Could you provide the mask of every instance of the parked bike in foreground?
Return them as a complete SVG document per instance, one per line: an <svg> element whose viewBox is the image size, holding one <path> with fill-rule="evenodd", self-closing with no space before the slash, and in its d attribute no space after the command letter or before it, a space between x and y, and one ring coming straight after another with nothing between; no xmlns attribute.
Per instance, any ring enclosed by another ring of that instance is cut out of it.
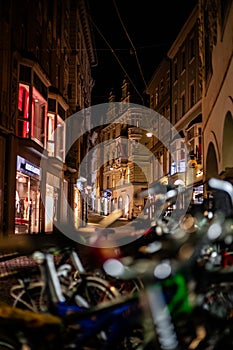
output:
<svg viewBox="0 0 233 350"><path fill-rule="evenodd" d="M108 302L92 307L81 305L67 304L62 292L57 274L54 270L54 261L51 253L35 252L34 257L43 268L48 293L51 298L53 307L51 329L47 318L46 331L53 330L48 334L52 340L49 346L54 346L58 349L74 348L83 350L87 348L96 349L138 349L155 350L159 349L180 350L192 349L203 350L219 350L221 346L228 350L232 349L233 343L232 337L233 329L232 317L233 304L231 283L233 270L231 264L226 262L226 253L230 253L232 242L232 218L227 220L217 215L211 220L204 218L195 224L196 230L188 235L179 227L171 231L160 232L163 239L154 240L153 245L144 250L147 254L144 258L125 257L121 259L108 259L104 264L104 270L115 278L131 279L140 276L144 283L144 289L132 295L116 298ZM19 348L11 344L8 346L5 340L5 345L2 349L21 349L26 345L32 349L39 349L30 336L28 325L16 323L15 334L24 340ZM2 312L1 323L13 321L17 318L14 314L5 316ZM41 341L45 345L48 338L42 334ZM221 188L224 183L215 183L209 183ZM216 309L222 309L222 313L215 313ZM148 253L152 254L153 258L148 260ZM51 315L40 313L40 317Z"/></svg>

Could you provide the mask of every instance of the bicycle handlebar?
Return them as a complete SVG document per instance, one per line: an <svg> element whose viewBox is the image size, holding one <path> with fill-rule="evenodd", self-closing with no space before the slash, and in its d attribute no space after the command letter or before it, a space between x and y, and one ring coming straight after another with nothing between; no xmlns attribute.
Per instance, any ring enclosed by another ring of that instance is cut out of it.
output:
<svg viewBox="0 0 233 350"><path fill-rule="evenodd" d="M224 191L230 196L231 200L231 204L233 205L233 187L231 183L227 181L218 179L216 178L211 178L208 183L211 188Z"/></svg>

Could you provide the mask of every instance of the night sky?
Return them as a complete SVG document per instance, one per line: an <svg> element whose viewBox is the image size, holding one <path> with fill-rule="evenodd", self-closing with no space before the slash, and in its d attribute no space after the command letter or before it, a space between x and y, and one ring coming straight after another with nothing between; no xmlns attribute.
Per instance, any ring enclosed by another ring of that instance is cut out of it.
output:
<svg viewBox="0 0 233 350"><path fill-rule="evenodd" d="M107 102L110 90L113 89L118 97L120 96L121 84L126 75L133 84L135 92L143 93L159 63L166 54L198 0L167 0L159 1L145 0L141 1L125 0L88 0L91 14L90 19L92 24L96 50L98 59L98 66L93 69L92 74L95 81L92 97L92 105Z"/></svg>

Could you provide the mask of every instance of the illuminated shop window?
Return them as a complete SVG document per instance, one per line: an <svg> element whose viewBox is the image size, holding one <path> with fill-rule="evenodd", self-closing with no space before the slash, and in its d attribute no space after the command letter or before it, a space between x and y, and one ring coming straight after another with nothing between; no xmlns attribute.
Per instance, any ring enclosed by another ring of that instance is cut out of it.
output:
<svg viewBox="0 0 233 350"><path fill-rule="evenodd" d="M48 173L47 172L46 187L45 208L45 231L48 232L52 231L54 222L58 220L60 214L59 211L59 195L60 183L60 179L52 174Z"/></svg>
<svg viewBox="0 0 233 350"><path fill-rule="evenodd" d="M45 214L45 232L48 232L53 230L54 212L54 188L51 186L47 184L46 185L46 192L45 209L46 207Z"/></svg>
<svg viewBox="0 0 233 350"><path fill-rule="evenodd" d="M40 169L36 166L28 162L23 158L17 156L17 169L20 171L17 171L16 178L15 206L15 234L26 233L35 233L39 232L40 214L39 205L40 207L40 183L39 181Z"/></svg>

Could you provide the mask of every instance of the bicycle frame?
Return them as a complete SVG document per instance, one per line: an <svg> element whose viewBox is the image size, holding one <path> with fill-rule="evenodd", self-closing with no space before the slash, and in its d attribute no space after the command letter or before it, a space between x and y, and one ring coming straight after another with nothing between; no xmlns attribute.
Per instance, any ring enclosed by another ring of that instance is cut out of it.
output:
<svg viewBox="0 0 233 350"><path fill-rule="evenodd" d="M54 263L54 256L50 253L35 252L33 256L40 265L44 281L46 281L46 288L49 301L49 312L61 318L67 329L77 326L75 332L72 331L73 340L77 349L82 349L83 344L88 340L90 340L90 335L94 336L101 334L103 342L103 350L107 346L113 345L116 340L122 339L128 335L136 327L140 327L143 313L143 309L140 303L138 296L131 296L115 298L109 302L104 302L97 306L88 308L85 306L69 305L64 297Z"/></svg>

